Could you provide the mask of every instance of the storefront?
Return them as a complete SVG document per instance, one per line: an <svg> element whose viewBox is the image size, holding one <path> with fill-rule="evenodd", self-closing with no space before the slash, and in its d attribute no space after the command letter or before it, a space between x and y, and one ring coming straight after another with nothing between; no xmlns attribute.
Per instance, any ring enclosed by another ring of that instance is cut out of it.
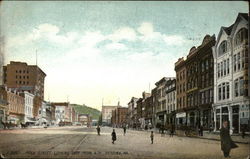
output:
<svg viewBox="0 0 250 159"><path fill-rule="evenodd" d="M214 113L215 131L219 131L222 126L223 121L228 121L229 123L229 127L232 133L240 133L242 129L242 128L246 130L244 131L248 131L250 130L249 127L250 127L249 122L249 104L247 104L243 102L239 103L237 103L229 105L225 105L218 107L214 110Z"/></svg>
<svg viewBox="0 0 250 159"><path fill-rule="evenodd" d="M250 132L250 105L248 104L244 104L240 106L239 114L240 116L240 126L239 124L240 128L240 133L244 128L244 131L249 132Z"/></svg>
<svg viewBox="0 0 250 159"><path fill-rule="evenodd" d="M2 122L6 122L6 118L7 114L6 116L7 108L7 102L1 99L0 100L0 128L3 128L4 127L2 123Z"/></svg>
<svg viewBox="0 0 250 159"><path fill-rule="evenodd" d="M188 111L187 114L187 125L192 127L196 127L199 121L199 111L193 110L192 111Z"/></svg>
<svg viewBox="0 0 250 159"><path fill-rule="evenodd" d="M181 113L176 113L176 124L179 125L185 125L186 123L186 112L179 112Z"/></svg>

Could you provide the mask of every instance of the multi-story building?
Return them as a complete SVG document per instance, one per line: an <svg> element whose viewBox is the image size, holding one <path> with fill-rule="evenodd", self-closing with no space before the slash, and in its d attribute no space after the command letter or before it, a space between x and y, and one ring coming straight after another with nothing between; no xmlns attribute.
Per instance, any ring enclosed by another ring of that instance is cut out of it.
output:
<svg viewBox="0 0 250 159"><path fill-rule="evenodd" d="M187 96L187 105L186 109L187 117L187 125L194 127L198 126L202 124L206 128L208 128L211 121L211 116L213 93L213 65L212 48L215 43L215 36L206 35L203 40L202 44L196 48L195 46L191 48L189 53L185 62L186 68L186 79L187 77L186 91L184 87L180 87L180 91L185 91Z"/></svg>
<svg viewBox="0 0 250 159"><path fill-rule="evenodd" d="M248 49L249 45L249 33L248 29L249 25L248 22L249 16L245 13L239 13L235 22L231 26L227 27L221 27L215 46L213 47L214 67L215 72L214 75L214 102L213 106L215 127L214 128L215 131L219 130L222 126L222 122L226 120L229 121L230 128L235 134L241 131L244 126L249 130L249 102L250 86L249 51Z"/></svg>
<svg viewBox="0 0 250 159"><path fill-rule="evenodd" d="M187 82L186 77L186 64L183 56L181 59L180 57L176 63L175 62L176 80L176 102L177 107L176 114L176 123L177 125L181 125L186 124L186 115L185 108L187 107L186 102L186 86Z"/></svg>
<svg viewBox="0 0 250 159"><path fill-rule="evenodd" d="M145 120L146 114L146 101L145 103L146 98L150 97L150 93L143 92L142 94L142 98L139 98L136 103L137 105L137 116L138 120L137 127L143 128L144 129L146 124Z"/></svg>
<svg viewBox="0 0 250 159"><path fill-rule="evenodd" d="M35 121L33 117L33 107L34 95L26 91L23 92L19 94L24 98L25 103L25 107L24 110L25 108L24 121L26 123L34 123Z"/></svg>
<svg viewBox="0 0 250 159"><path fill-rule="evenodd" d="M46 124L48 124L47 118L46 114L47 116L46 112L47 104L45 101L42 101L41 106L38 111L38 117L37 124L41 125Z"/></svg>
<svg viewBox="0 0 250 159"><path fill-rule="evenodd" d="M155 127L157 122L156 118L157 120L156 111L156 107L158 106L157 93L157 87L155 87L155 88L151 90L152 104L153 109L152 107L153 111L152 120L152 127L156 128Z"/></svg>
<svg viewBox="0 0 250 159"><path fill-rule="evenodd" d="M128 108L127 107L123 107L119 106L114 110L112 111L112 115L115 115L113 116L112 117L112 125L115 127L121 127L125 125L127 125L126 120L127 115L128 111Z"/></svg>
<svg viewBox="0 0 250 159"><path fill-rule="evenodd" d="M118 101L118 106L104 106L103 104L102 109L102 124L105 125L111 125L112 110L114 110L119 106L119 102Z"/></svg>
<svg viewBox="0 0 250 159"><path fill-rule="evenodd" d="M214 71L214 63L212 51L212 48L215 44L215 38L214 34L213 36L206 35L203 40L202 44L197 48L198 60L199 58L198 66L199 64L198 73L198 88L199 92L198 99L198 124L202 125L204 129L209 129L212 125L212 121L213 115L212 110L213 96L214 76L213 77Z"/></svg>
<svg viewBox="0 0 250 159"><path fill-rule="evenodd" d="M3 98L4 101L7 101L8 105L6 116L7 116L7 122L11 122L17 124L24 121L25 108L24 97L23 97L18 93L20 92L16 92L9 89L8 90L6 86L4 89L0 89L0 93Z"/></svg>
<svg viewBox="0 0 250 159"><path fill-rule="evenodd" d="M167 81L173 79L173 77L163 77L162 79L155 83L157 91L157 97L156 95L157 105L155 107L155 115L156 113L155 117L156 125L158 122L158 126L159 124L161 125L165 125L166 123L167 115L166 111L167 107L166 101L167 99L166 92L165 90Z"/></svg>
<svg viewBox="0 0 250 159"><path fill-rule="evenodd" d="M186 85L180 85L179 87L179 91L182 92L186 92L187 98L186 96L187 102L187 106L185 110L186 110L187 118L187 125L193 127L197 126L199 121L198 120L198 112L199 114L198 108L199 102L198 104L199 94L198 80L199 72L198 70L199 66L199 62L197 50L195 46L193 46L190 50L186 60L185 59L186 73L186 81L187 79Z"/></svg>
<svg viewBox="0 0 250 159"><path fill-rule="evenodd" d="M30 93L35 95L34 99L33 110L33 116L37 118L38 114L38 111L41 106L42 102L44 99L44 82L46 75L37 65L27 65L27 63L10 61L10 63L3 67L4 77L4 84L9 88L16 91L21 92L27 91Z"/></svg>
<svg viewBox="0 0 250 159"><path fill-rule="evenodd" d="M136 101L137 103L138 98L132 97L129 103L128 104L128 121L127 119L129 126L130 127L136 127L137 115L137 106Z"/></svg>
<svg viewBox="0 0 250 159"><path fill-rule="evenodd" d="M51 103L51 106L52 104L55 108L55 118L56 124L59 124L59 122L72 122L70 121L71 117L70 114L70 110L69 103L67 102L64 102L60 103Z"/></svg>
<svg viewBox="0 0 250 159"><path fill-rule="evenodd" d="M7 101L4 97L4 96L5 95L0 93L0 128L1 128L5 127L2 125L2 122L6 122L7 120L7 114L6 116L8 109L8 105ZM1 90L0 92L2 92L6 89L2 86L0 86L0 90Z"/></svg>
<svg viewBox="0 0 250 159"><path fill-rule="evenodd" d="M153 120L153 115L154 117L153 112L153 98L150 94L148 97L146 97L143 103L145 106L145 124L148 128L152 128L153 124L152 126Z"/></svg>
<svg viewBox="0 0 250 159"><path fill-rule="evenodd" d="M165 89L166 95L166 109L167 117L166 122L168 125L171 124L175 124L176 104L176 80L174 77L173 79L169 79L166 83Z"/></svg>

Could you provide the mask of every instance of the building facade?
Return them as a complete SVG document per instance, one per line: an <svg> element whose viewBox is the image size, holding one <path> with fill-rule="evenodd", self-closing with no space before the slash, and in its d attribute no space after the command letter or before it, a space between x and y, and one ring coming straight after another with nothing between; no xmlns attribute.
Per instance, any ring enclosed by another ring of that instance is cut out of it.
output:
<svg viewBox="0 0 250 159"><path fill-rule="evenodd" d="M8 105L7 101L4 97L4 96L5 95L0 93L0 128L4 128L4 125L3 127L2 122L6 122L7 120ZM2 86L0 86L0 92L6 91L4 90L6 89Z"/></svg>
<svg viewBox="0 0 250 159"><path fill-rule="evenodd" d="M10 63L5 66L3 66L4 81L4 85L5 85L9 88L16 91L21 92L27 91L28 92L35 95L34 99L33 110L33 116L37 118L38 118L38 113L39 109L42 105L42 101L44 100L44 82L46 75L38 66L34 65L27 65L27 63L10 61Z"/></svg>
<svg viewBox="0 0 250 159"><path fill-rule="evenodd" d="M118 103L118 106L102 106L102 124L107 125L111 125L112 110L115 110L119 105Z"/></svg>
<svg viewBox="0 0 250 159"><path fill-rule="evenodd" d="M167 125L173 125L177 122L175 122L176 114L176 80L174 77L173 79L169 79L166 83L165 89L166 95L166 109L167 117L166 121Z"/></svg>
<svg viewBox="0 0 250 159"><path fill-rule="evenodd" d="M0 93L4 101L7 101L8 104L6 116L6 122L11 122L15 124L20 124L20 122L24 122L25 106L24 96L23 98L19 93L19 92L12 91L11 89L7 89L7 87L3 88L5 89L0 89Z"/></svg>
<svg viewBox="0 0 250 159"><path fill-rule="evenodd" d="M70 118L71 118L69 114L70 114L69 111L70 107L69 109L69 103L67 102L64 102L60 103L51 103L51 105L55 107L55 120L56 124L59 124L61 122L70 122Z"/></svg>
<svg viewBox="0 0 250 159"><path fill-rule="evenodd" d="M139 98L132 97L129 103L128 104L128 116L127 114L128 121L127 119L129 127L133 127L134 128L136 127L137 115L137 103L136 103L138 99Z"/></svg>
<svg viewBox="0 0 250 159"><path fill-rule="evenodd" d="M203 126L204 129L209 129L214 126L213 125L213 113L212 109L214 85L214 61L213 57L212 48L215 44L215 36L206 35L203 40L202 45L201 45L197 48L199 63L198 62L199 67L198 72L198 87L199 91L198 104L199 102L198 109L198 124Z"/></svg>
<svg viewBox="0 0 250 159"><path fill-rule="evenodd" d="M23 97L24 97L25 105L25 109L24 107L25 111L24 118L24 123L33 123L35 122L33 118L33 107L34 95L26 91L23 91L25 92L19 94Z"/></svg>
<svg viewBox="0 0 250 159"><path fill-rule="evenodd" d="M127 107L123 107L119 106L114 110L112 112L112 126L115 127L122 127L126 125L127 125L126 119L128 111L128 108Z"/></svg>
<svg viewBox="0 0 250 159"><path fill-rule="evenodd" d="M156 87L156 98L152 97L153 99L153 103L157 105L154 105L155 111L154 110L155 116L155 124L158 125L163 125L165 126L167 122L167 102L166 87L167 81L170 80L174 79L174 77L163 77L162 79L155 83ZM154 101L155 99L156 101L156 102Z"/></svg>
<svg viewBox="0 0 250 159"><path fill-rule="evenodd" d="M186 114L185 110L187 106L186 97L187 96L186 91L186 86L187 82L186 75L186 63L184 59L184 57L181 58L180 57L176 63L175 62L176 80L176 100L177 104L176 117L176 124L179 125L185 125L187 121L186 120Z"/></svg>
<svg viewBox="0 0 250 159"><path fill-rule="evenodd" d="M218 131L222 126L222 121L229 121L230 129L232 131L235 133L241 132L242 128L247 128L247 131L249 131L249 87L250 81L249 74L250 76L249 67L249 38L248 40L249 34L248 27L249 29L248 18L249 20L248 14L239 13L234 24L228 27L221 27L215 46L213 47L214 67L215 72L214 77L214 102L213 106L214 120L215 128L214 126L214 131Z"/></svg>

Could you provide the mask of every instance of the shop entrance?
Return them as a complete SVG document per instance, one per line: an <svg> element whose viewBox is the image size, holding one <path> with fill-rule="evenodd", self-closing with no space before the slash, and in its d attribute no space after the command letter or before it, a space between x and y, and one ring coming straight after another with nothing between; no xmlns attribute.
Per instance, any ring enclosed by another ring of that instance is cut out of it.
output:
<svg viewBox="0 0 250 159"><path fill-rule="evenodd" d="M232 121L233 131L234 133L238 133L239 131L239 107L238 106L234 106L232 110L233 114L232 115Z"/></svg>

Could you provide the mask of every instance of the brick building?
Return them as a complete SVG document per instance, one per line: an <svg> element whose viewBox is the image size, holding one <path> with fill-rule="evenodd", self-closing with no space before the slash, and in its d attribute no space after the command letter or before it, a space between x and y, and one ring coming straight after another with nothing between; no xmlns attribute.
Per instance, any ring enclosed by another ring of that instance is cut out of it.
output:
<svg viewBox="0 0 250 159"><path fill-rule="evenodd" d="M33 116L36 117L38 116L38 111L41 106L41 104L44 99L44 82L46 75L38 66L34 65L27 65L27 63L21 62L17 62L11 61L10 63L3 67L4 80L3 80L5 85L9 88L16 91L21 92L27 91L28 92L35 95L34 100L33 112Z"/></svg>
<svg viewBox="0 0 250 159"><path fill-rule="evenodd" d="M0 92L1 95L4 101L7 101L8 104L6 116L7 118L7 122L11 122L17 124L24 121L25 109L25 105L24 96L23 98L20 94L19 96L19 92L16 92L11 90L6 87L5 88L1 87Z"/></svg>
<svg viewBox="0 0 250 159"><path fill-rule="evenodd" d="M114 110L112 112L112 119L111 119L113 127L121 127L125 125L127 125L126 120L127 115L128 111L128 108L126 107L122 107L120 106L118 107Z"/></svg>
<svg viewBox="0 0 250 159"><path fill-rule="evenodd" d="M186 124L186 115L185 108L187 107L186 102L186 86L187 82L186 77L186 66L185 61L183 56L181 59L180 57L176 63L175 62L176 80L176 98L177 102L176 119L176 123L177 125L181 125Z"/></svg>
<svg viewBox="0 0 250 159"><path fill-rule="evenodd" d="M209 129L212 123L212 106L213 100L214 74L214 61L212 52L212 48L215 44L215 36L206 35L203 40L202 44L197 48L198 59L199 59L198 63L199 67L198 72L198 87L199 91L198 102L198 124L203 126L204 129Z"/></svg>

